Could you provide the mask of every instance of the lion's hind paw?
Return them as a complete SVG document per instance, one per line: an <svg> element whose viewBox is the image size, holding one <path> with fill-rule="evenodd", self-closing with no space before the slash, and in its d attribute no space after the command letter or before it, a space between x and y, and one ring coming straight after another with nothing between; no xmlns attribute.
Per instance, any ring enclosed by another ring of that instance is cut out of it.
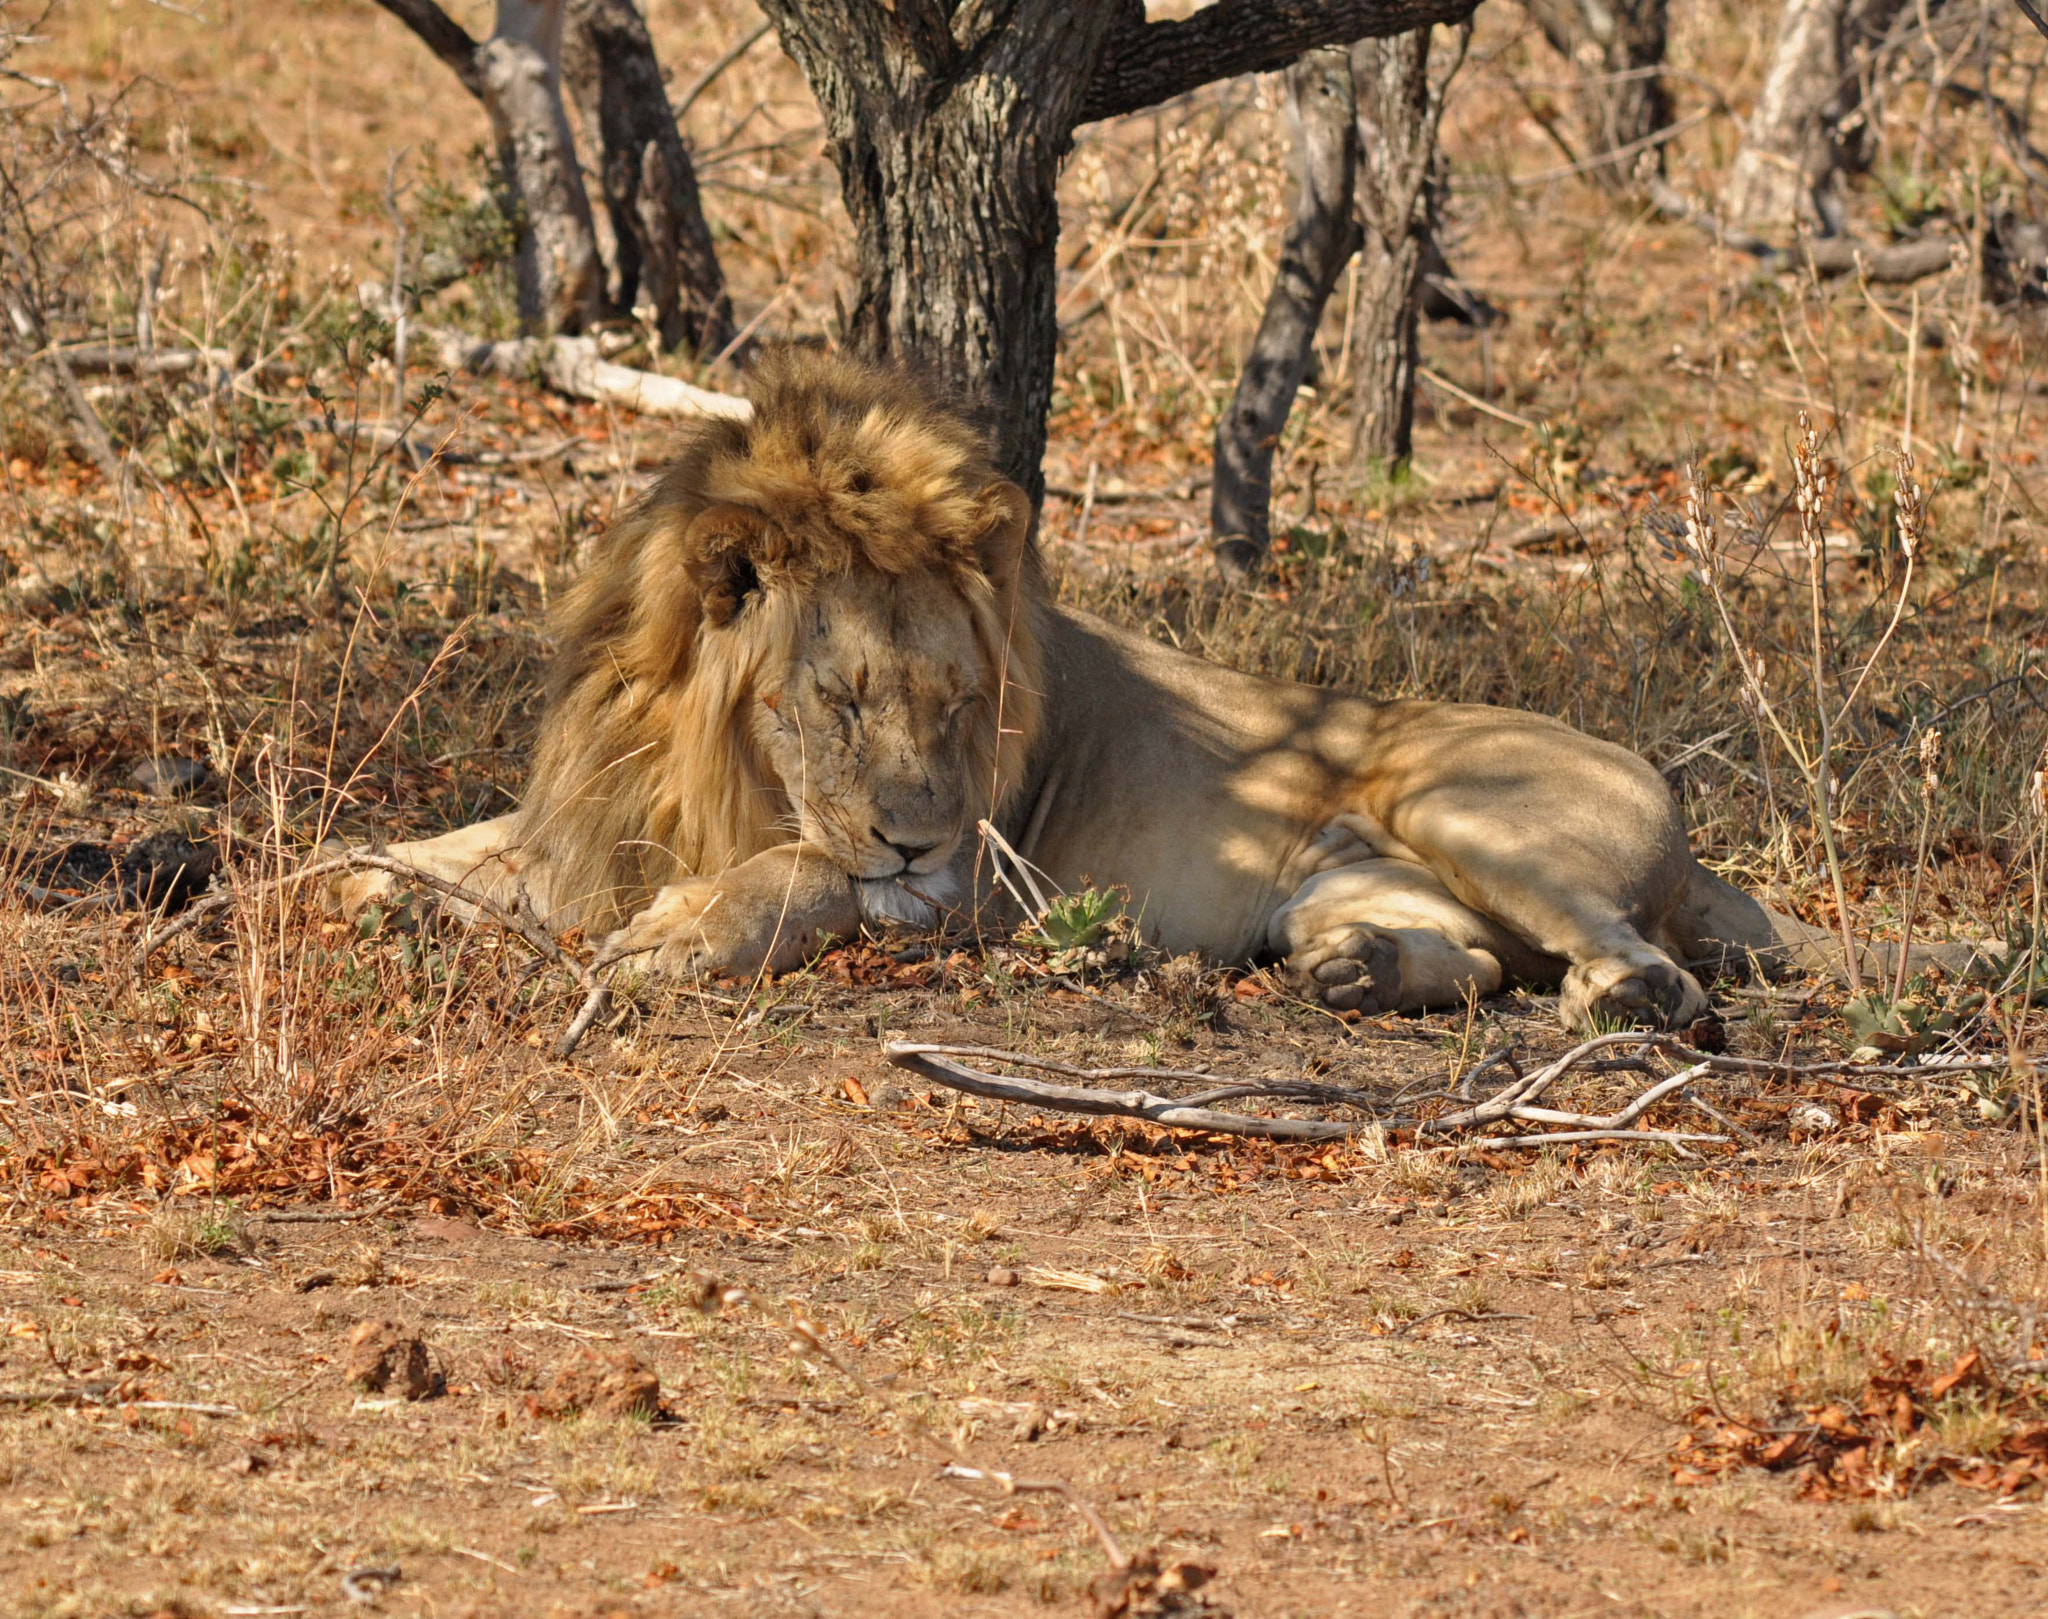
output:
<svg viewBox="0 0 2048 1619"><path fill-rule="evenodd" d="M1582 963L1569 970L1561 987L1559 1014L1566 1027L1585 1032L1649 1025L1662 1028L1686 1027L1707 1009L1707 999L1696 979L1660 952L1646 948L1639 952Z"/></svg>
<svg viewBox="0 0 2048 1619"><path fill-rule="evenodd" d="M1402 995L1401 952L1398 942L1387 934L1365 926L1355 926L1329 937L1296 954L1287 965L1301 983L1303 991L1334 1012L1357 1011L1370 1016L1400 1007Z"/></svg>

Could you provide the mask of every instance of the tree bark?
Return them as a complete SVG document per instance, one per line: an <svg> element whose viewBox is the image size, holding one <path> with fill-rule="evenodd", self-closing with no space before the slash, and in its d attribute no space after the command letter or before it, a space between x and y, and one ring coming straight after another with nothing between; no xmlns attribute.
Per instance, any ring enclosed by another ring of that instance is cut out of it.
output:
<svg viewBox="0 0 2048 1619"><path fill-rule="evenodd" d="M1906 0L1785 0L1770 66L1723 189L1721 215L1729 229L1783 235L1814 225L1827 235L1840 234L1844 226L1840 174L1862 168L1869 162L1869 131L1859 119L1866 75Z"/></svg>
<svg viewBox="0 0 2048 1619"><path fill-rule="evenodd" d="M603 313L603 275L588 198L583 186L561 87L561 55L565 0L499 0L496 32L475 54L482 97L497 143L501 165L520 219L516 265L521 321L531 332L574 333Z"/></svg>
<svg viewBox="0 0 2048 1619"><path fill-rule="evenodd" d="M1092 77L1081 113L1081 122L1116 116L1167 100L1223 78L1282 69L1308 49L1399 33L1469 17L1473 6L1440 0L1218 0L1183 20L1145 23L1142 3L1118 4L1117 20Z"/></svg>
<svg viewBox="0 0 2048 1619"><path fill-rule="evenodd" d="M629 312L640 299L651 307L665 348L687 343L702 357L716 356L734 340L731 307L717 254L704 216L694 166L679 130L646 26L635 0L568 0L563 74L576 99L586 137L598 143L602 190L614 240L614 306Z"/></svg>
<svg viewBox="0 0 2048 1619"><path fill-rule="evenodd" d="M1610 191L1626 189L1640 152L1653 151L1657 172L1663 172L1662 147L1654 139L1672 123L1669 97L1659 75L1667 43L1667 0L1524 0L1549 42L1585 79L1574 95L1590 178Z"/></svg>
<svg viewBox="0 0 2048 1619"><path fill-rule="evenodd" d="M824 114L853 230L858 287L844 337L863 354L925 365L967 397L992 409L1002 466L1037 501L1056 343L1057 177L1112 10L1080 0L1016 0L1012 5L964 7L957 27L941 0L900 0L891 8L853 0L764 0L786 48L804 72Z"/></svg>
<svg viewBox="0 0 2048 1619"><path fill-rule="evenodd" d="M1276 279L1230 406L1218 422L1215 445L1211 519L1216 563L1226 578L1241 579L1258 567L1270 540L1271 471L1276 447L1311 358L1313 341L1336 280L1359 246L1362 232L1352 210L1356 161L1355 104L1351 55L1341 47L1319 49L1304 56L1287 74L1287 105L1301 170L1297 207L1283 243Z"/></svg>
<svg viewBox="0 0 2048 1619"><path fill-rule="evenodd" d="M1436 137L1443 106L1442 84L1433 86L1429 72L1430 30L1420 29L1390 38L1361 40L1350 48L1357 107L1358 170L1357 209L1363 226L1362 277L1354 352L1355 460L1392 467L1411 457L1414 392L1419 361L1417 330L1430 245L1434 241L1442 189Z"/></svg>
<svg viewBox="0 0 2048 1619"><path fill-rule="evenodd" d="M1057 172L1077 122L1127 112L1245 70L1282 66L1315 45L1470 14L1471 0L1220 0L1184 22L1147 23L1138 0L896 0L762 0L823 110L854 232L858 285L845 336L861 352L917 362L991 410L1004 469L1037 499L1056 341Z"/></svg>

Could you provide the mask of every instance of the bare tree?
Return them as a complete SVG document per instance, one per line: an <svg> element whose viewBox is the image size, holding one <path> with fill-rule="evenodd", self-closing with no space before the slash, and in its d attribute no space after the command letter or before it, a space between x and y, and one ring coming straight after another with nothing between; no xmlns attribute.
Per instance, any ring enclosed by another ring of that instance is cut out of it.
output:
<svg viewBox="0 0 2048 1619"><path fill-rule="evenodd" d="M1217 425L1211 495L1211 526L1218 566L1228 577L1240 578L1256 568L1269 546L1271 469L1278 440L1307 371L1315 336L1335 281L1359 248L1363 233L1353 208L1357 162L1357 110L1351 53L1341 47L1307 53L1286 75L1287 119L1293 129L1300 176L1294 216L1283 241L1275 281L1231 403Z"/></svg>
<svg viewBox="0 0 2048 1619"><path fill-rule="evenodd" d="M1785 0L1769 67L1723 189L1721 215L1727 228L1786 235L1803 225L1818 226L1824 235L1842 235L1844 222L1841 176L1867 166L1873 132L1869 118L1859 117L1879 50L1906 7L1906 0Z"/></svg>
<svg viewBox="0 0 2048 1619"><path fill-rule="evenodd" d="M1285 67L1307 50L1465 16L1472 0L1220 0L1180 21L1147 22L1141 0L1011 0L1006 4L941 0L763 0L787 50L803 70L824 114L855 236L856 293L846 336L870 355L913 357L993 408L1006 471L1037 496L1056 341L1057 175L1077 124L1152 106L1222 78Z"/></svg>
<svg viewBox="0 0 2048 1619"><path fill-rule="evenodd" d="M1272 292L1230 406L1218 422L1211 508L1216 562L1226 577L1243 578L1263 561L1270 539L1271 468L1277 443L1307 370L1327 300L1344 266L1358 253L1361 282L1354 346L1355 460L1397 466L1412 453L1413 399L1419 365L1418 324L1431 279L1448 280L1436 241L1440 182L1437 135L1449 73L1431 79L1429 27L1359 40L1347 49L1306 56L1288 75L1288 116L1295 130L1301 186ZM1490 312L1445 298L1445 313L1483 321ZM1459 61L1470 32L1459 30Z"/></svg>
<svg viewBox="0 0 2048 1619"><path fill-rule="evenodd" d="M615 307L626 311L642 301L651 308L666 348L686 343L702 355L715 356L733 342L731 310L719 261L704 216L694 166L677 124L644 19L634 0L568 0L564 70L587 136L599 142L601 185L614 239Z"/></svg>
<svg viewBox="0 0 2048 1619"><path fill-rule="evenodd" d="M626 309L642 299L652 307L665 344L689 341L701 352L722 350L732 339L730 305L701 205L695 173L672 111L645 23L632 0L498 0L493 36L477 42L433 0L377 0L422 39L484 106L491 120L503 173L517 216L520 314L529 331L573 333L609 309ZM600 146L599 168L614 239L614 283L610 297L564 100L565 62L589 135Z"/></svg>
<svg viewBox="0 0 2048 1619"><path fill-rule="evenodd" d="M1609 190L1624 189L1640 153L1650 151L1661 168L1661 137L1671 124L1671 105L1661 75L1666 50L1668 0L1525 0L1528 10L1550 43L1580 74L1572 95L1585 151L1572 154L1574 161L1584 163L1588 177Z"/></svg>
<svg viewBox="0 0 2048 1619"><path fill-rule="evenodd" d="M1463 57L1470 29L1459 30L1457 55L1448 71L1433 81L1429 70L1430 30L1419 29L1405 35L1359 41L1352 49L1352 71L1357 93L1360 157L1356 206L1364 226L1361 264L1364 277L1355 347L1357 424L1353 457L1390 466L1406 462L1411 455L1414 392L1419 360L1416 329L1436 236L1442 186L1437 138L1448 81Z"/></svg>

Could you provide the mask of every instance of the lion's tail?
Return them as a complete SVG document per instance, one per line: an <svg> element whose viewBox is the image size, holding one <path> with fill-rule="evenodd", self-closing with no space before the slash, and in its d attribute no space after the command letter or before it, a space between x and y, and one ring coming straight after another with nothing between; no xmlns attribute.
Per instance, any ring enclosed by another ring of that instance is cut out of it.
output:
<svg viewBox="0 0 2048 1619"><path fill-rule="evenodd" d="M1757 972L1770 979L1797 970L1821 974L1839 981L1847 980L1846 953L1840 937L1767 905L1695 863L1684 903L1671 928L1684 957L1695 970L1716 974ZM1956 975L1981 962L1999 960L2004 948L1989 941L1912 943L1907 964L1910 974L1937 967ZM1888 986L1898 967L1899 945L1873 941L1858 944L1858 965L1866 982Z"/></svg>

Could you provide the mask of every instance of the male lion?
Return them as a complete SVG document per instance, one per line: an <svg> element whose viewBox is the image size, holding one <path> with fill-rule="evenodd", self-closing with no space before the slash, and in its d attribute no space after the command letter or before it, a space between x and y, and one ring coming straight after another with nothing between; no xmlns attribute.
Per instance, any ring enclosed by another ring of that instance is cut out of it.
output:
<svg viewBox="0 0 2048 1619"><path fill-rule="evenodd" d="M786 970L868 920L931 921L936 910L990 897L974 824L988 816L1018 852L1060 884L1122 885L1157 944L1233 963L1278 958L1329 1008L1405 1012L1494 993L1508 979L1557 988L1568 1026L1609 1018L1684 1026L1707 1005L1688 964L1738 962L1809 944L1814 932L1766 910L1695 863L1665 781L1639 756L1540 715L1475 705L1370 699L1225 669L1053 602L1035 549L1031 503L994 470L986 438L922 379L816 354L783 356L756 375L752 420L699 423L657 485L604 536L557 618L558 650L529 787L517 812L390 853L449 879L504 893L519 885L552 921L612 929L605 951L668 972ZM359 905L392 882L382 873L343 883L343 903Z"/></svg>

